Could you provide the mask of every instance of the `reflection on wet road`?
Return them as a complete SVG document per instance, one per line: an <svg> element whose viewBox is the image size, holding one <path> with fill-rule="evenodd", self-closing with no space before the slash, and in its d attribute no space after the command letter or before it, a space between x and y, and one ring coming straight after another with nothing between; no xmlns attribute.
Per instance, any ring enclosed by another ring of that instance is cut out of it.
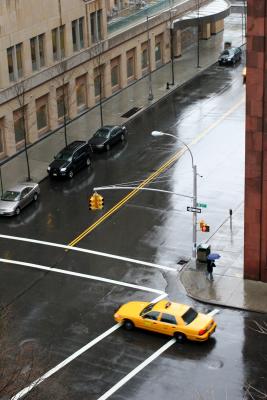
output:
<svg viewBox="0 0 267 400"><path fill-rule="evenodd" d="M88 199L94 187L115 184L143 185L192 196L192 172L190 156L179 141L168 137L154 138L150 135L153 130L168 132L189 145L198 168L198 200L208 205L201 215L211 227L210 236L228 215L229 208L233 209L243 200L244 164L244 89L241 76L242 66L235 68L222 68L214 66L128 124L129 135L126 143L115 147L108 153L94 155L93 167L80 172L72 181L45 180L41 185L41 200L14 219L1 219L0 234L38 240L51 243L27 242L0 236L1 265L0 274L1 305L9 310L9 336L10 360L16 358L17 350L31 343L34 349L36 367L31 382L22 381L17 393L37 378L38 384L32 391L32 398L90 400L110 398L117 400L159 400L167 396L169 400L198 399L213 400L262 398L260 392L266 392L266 367L267 355L266 334L259 327L266 326L266 315L222 309L215 316L218 327L215 336L205 343L174 344L166 337L136 330L132 332L114 328L113 312L120 304L133 300L150 301L166 293L172 300L190 304L204 313L212 311L214 307L196 303L185 295L178 278L179 260L191 257L192 239L192 215L185 209L192 204L190 199L173 195L139 191L130 196L128 191L104 191L105 207L101 212L88 211ZM50 243L66 245L71 242L87 252L53 246ZM207 233L198 232L198 243L207 240Z"/></svg>

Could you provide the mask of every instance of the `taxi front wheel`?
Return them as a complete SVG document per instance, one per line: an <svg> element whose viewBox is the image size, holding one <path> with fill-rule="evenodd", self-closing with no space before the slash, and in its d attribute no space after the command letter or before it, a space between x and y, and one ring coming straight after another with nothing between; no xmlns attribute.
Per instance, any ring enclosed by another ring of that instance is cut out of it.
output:
<svg viewBox="0 0 267 400"><path fill-rule="evenodd" d="M182 343L185 341L186 337L183 333L177 332L174 334L174 336L177 342Z"/></svg>
<svg viewBox="0 0 267 400"><path fill-rule="evenodd" d="M125 320L124 323L124 328L129 331L130 329L131 331L134 327L134 326L133 322L129 320Z"/></svg>

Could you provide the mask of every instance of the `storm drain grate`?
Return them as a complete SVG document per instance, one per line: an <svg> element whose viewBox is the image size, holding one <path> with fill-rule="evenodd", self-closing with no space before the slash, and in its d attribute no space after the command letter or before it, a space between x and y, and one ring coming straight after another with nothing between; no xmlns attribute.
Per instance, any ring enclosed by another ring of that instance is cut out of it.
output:
<svg viewBox="0 0 267 400"><path fill-rule="evenodd" d="M181 259L176 263L179 265L183 265L187 263L189 261L187 260Z"/></svg>
<svg viewBox="0 0 267 400"><path fill-rule="evenodd" d="M122 115L120 116L123 118L128 118L130 117L141 109L141 107L134 107Z"/></svg>

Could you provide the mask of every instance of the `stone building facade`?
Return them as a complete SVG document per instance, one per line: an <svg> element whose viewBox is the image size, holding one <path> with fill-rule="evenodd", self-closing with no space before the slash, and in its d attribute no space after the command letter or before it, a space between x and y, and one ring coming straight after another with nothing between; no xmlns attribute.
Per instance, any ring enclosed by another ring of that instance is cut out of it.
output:
<svg viewBox="0 0 267 400"><path fill-rule="evenodd" d="M31 144L58 128L64 119L72 119L85 110L93 107L101 101L147 74L150 66L151 71L170 61L170 32L169 28L170 16L169 11L159 13L154 17L149 19L149 24L144 20L125 30L109 34L107 25L108 17L114 7L127 7L130 3L98 0L1 0L0 7L0 158L5 159L17 153L26 143ZM196 0L187 0L174 10L172 18L196 7ZM207 30L208 23L202 30L205 39L223 29L223 21L220 21ZM177 30L174 34L174 55L178 57L181 53L181 39L183 35Z"/></svg>

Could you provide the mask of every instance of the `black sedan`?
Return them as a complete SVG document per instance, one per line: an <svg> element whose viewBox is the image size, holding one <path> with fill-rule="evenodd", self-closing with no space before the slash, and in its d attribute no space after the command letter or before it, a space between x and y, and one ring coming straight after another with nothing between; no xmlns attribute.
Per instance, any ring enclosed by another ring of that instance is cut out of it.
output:
<svg viewBox="0 0 267 400"><path fill-rule="evenodd" d="M106 125L96 131L96 132L91 139L89 139L88 143L92 150L92 151L97 150L106 150L108 151L112 145L119 142L123 142L127 133L127 130L125 126L116 126Z"/></svg>
<svg viewBox="0 0 267 400"><path fill-rule="evenodd" d="M219 65L226 65L230 64L233 65L237 62L241 60L242 52L241 48L237 47L233 47L226 49L223 51L219 57L218 61Z"/></svg>

